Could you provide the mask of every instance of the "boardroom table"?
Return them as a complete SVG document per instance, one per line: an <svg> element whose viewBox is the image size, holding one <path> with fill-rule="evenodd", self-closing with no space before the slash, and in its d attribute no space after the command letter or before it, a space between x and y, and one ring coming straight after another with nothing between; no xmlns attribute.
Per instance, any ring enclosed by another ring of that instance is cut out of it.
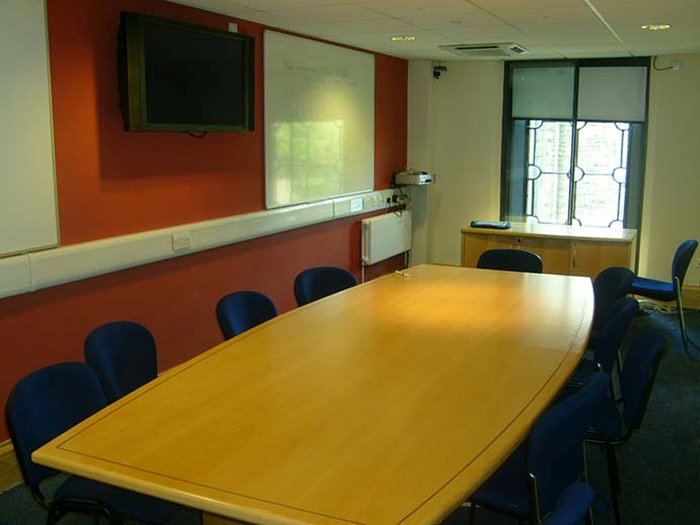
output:
<svg viewBox="0 0 700 525"><path fill-rule="evenodd" d="M34 462L203 510L206 523L317 524L436 524L461 504L500 464L526 436L536 419L551 403L576 366L587 344L593 313L593 291L589 278L542 274L530 274L422 264L369 282L291 311L215 347L174 368L91 417L34 452Z"/></svg>

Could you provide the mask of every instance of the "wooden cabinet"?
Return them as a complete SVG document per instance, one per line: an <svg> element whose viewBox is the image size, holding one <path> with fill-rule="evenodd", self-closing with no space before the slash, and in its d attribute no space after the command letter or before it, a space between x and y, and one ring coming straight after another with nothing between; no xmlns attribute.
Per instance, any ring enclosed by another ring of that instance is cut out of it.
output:
<svg viewBox="0 0 700 525"><path fill-rule="evenodd" d="M545 273L595 277L602 270L613 265L634 268L636 244L636 230L625 229L619 230L600 228L514 223L509 230L500 230L466 227L462 228L462 266L475 267L480 254L487 249L500 248L523 249L537 253L542 259Z"/></svg>

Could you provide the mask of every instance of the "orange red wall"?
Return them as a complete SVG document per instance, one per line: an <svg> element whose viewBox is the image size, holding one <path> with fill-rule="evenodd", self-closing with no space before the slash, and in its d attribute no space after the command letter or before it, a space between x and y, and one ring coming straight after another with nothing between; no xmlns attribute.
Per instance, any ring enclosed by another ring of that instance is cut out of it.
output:
<svg viewBox="0 0 700 525"><path fill-rule="evenodd" d="M65 245L264 209L262 69L262 25L237 19L239 30L256 38L255 131L247 133L211 133L201 141L180 133L124 133L117 89L116 41L120 10L130 10L225 29L232 18L158 0L47 0L57 187L61 243ZM0 300L0 331L3 335L2 366L0 370L0 398L3 404L16 381L36 368L62 360L82 360L82 346L86 333L103 322L127 318L149 326L158 342L160 369L167 369L222 341L213 312L219 297L238 289L257 289L271 296L281 313L295 306L292 290L293 277L305 267L328 264L345 267L360 275L360 215L18 296ZM404 169L406 162L407 99L407 62L376 54L375 189L389 188L393 171ZM369 278L394 270L403 262L400 256L370 268ZM0 442L9 436L4 426L0 428Z"/></svg>

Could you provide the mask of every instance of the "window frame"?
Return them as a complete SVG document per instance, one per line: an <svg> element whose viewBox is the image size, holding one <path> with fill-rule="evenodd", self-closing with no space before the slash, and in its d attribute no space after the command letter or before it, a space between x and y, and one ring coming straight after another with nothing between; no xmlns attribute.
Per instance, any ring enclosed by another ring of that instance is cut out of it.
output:
<svg viewBox="0 0 700 525"><path fill-rule="evenodd" d="M511 199L515 197L522 198L522 210L526 209L526 189L523 187L521 196L513 194L509 174L512 160L514 156L512 139L515 120L523 119L512 119L513 70L523 68L560 67L574 67L573 104L571 121L559 119L544 119L572 122L570 173L574 173L578 140L576 129L578 120L579 75L580 69L590 67L646 67L646 84L645 117L644 122L636 122L640 127L639 131L634 133L630 132L630 153L628 167L628 176L625 194L623 227L637 229L641 226L648 126L649 94L651 63L650 57L634 57L628 58L561 59L524 61L504 61L501 163L500 220L507 220ZM572 212L576 193L570 190L567 224L571 224ZM527 151L519 153L527 159ZM527 150L527 139L523 142ZM525 172L528 164L524 161ZM573 190L573 177L570 181ZM526 172L523 180L527 180Z"/></svg>

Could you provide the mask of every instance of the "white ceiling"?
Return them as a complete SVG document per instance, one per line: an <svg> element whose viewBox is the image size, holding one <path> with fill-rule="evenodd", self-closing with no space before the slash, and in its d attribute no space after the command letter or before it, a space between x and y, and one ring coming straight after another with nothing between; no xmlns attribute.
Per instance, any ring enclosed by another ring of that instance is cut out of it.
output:
<svg viewBox="0 0 700 525"><path fill-rule="evenodd" d="M700 52L700 0L171 0L176 2L298 33L408 59L459 60L463 58L438 47L442 45L514 42L529 50L522 58L574 58L642 56ZM640 30L640 25L651 23L667 23L673 25L671 30L653 32ZM408 42L391 42L391 35L414 35L416 40Z"/></svg>

